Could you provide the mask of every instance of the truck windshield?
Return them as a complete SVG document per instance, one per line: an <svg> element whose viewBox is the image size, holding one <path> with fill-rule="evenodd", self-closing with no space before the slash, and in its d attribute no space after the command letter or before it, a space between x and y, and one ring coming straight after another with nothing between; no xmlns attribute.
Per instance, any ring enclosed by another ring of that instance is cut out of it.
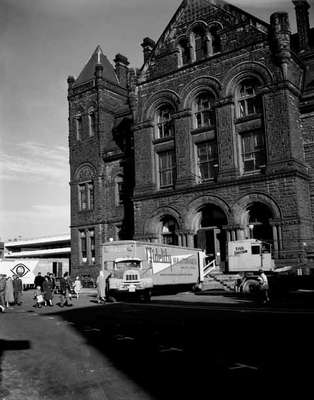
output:
<svg viewBox="0 0 314 400"><path fill-rule="evenodd" d="M121 261L115 262L115 269L118 270L135 269L139 269L140 267L140 261L136 260L123 260L125 261Z"/></svg>

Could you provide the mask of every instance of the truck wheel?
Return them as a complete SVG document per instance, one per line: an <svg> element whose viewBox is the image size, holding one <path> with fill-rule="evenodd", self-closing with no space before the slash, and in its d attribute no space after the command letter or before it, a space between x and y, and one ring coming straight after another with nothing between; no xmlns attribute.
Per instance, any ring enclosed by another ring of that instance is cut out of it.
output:
<svg viewBox="0 0 314 400"><path fill-rule="evenodd" d="M247 279L242 285L242 293L245 294L249 295L253 295L257 293L259 288L259 284L257 280L253 279Z"/></svg>
<svg viewBox="0 0 314 400"><path fill-rule="evenodd" d="M143 301L146 302L150 302L151 300L151 291L149 290L145 290L144 294L143 295Z"/></svg>

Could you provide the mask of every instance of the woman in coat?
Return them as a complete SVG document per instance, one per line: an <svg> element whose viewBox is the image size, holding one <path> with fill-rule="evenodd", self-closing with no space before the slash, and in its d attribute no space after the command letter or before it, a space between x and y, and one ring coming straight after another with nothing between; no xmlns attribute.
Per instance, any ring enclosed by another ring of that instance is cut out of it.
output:
<svg viewBox="0 0 314 400"><path fill-rule="evenodd" d="M46 305L53 306L52 300L53 296L53 284L51 280L50 280L48 276L45 276L45 280L43 282L43 292L45 303Z"/></svg>
<svg viewBox="0 0 314 400"><path fill-rule="evenodd" d="M5 301L6 307L9 307L9 305L14 303L14 295L13 286L13 282L11 277L8 277L6 281L5 294Z"/></svg>
<svg viewBox="0 0 314 400"><path fill-rule="evenodd" d="M96 281L97 291L97 299L98 303L105 302L106 300L106 277L103 270L102 269L99 273L99 274Z"/></svg>

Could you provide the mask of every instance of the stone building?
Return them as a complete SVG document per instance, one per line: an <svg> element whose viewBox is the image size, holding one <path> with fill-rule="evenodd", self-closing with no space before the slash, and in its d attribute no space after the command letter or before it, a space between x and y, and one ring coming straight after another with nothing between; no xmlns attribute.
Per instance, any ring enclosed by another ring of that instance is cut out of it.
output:
<svg viewBox="0 0 314 400"><path fill-rule="evenodd" d="M130 69L127 58L118 53L112 66L98 46L77 79L68 77L70 167L71 171L71 214L72 270L96 274L100 266L99 244L110 239L135 239L203 248L225 267L226 243L230 240L252 237L271 243L276 264L310 263L314 253L313 213L314 209L314 32L309 23L309 3L305 0L294 0L298 33L291 34L287 13L274 13L268 23L222 0L184 0L155 44L149 37L143 40L144 63L141 69Z"/></svg>

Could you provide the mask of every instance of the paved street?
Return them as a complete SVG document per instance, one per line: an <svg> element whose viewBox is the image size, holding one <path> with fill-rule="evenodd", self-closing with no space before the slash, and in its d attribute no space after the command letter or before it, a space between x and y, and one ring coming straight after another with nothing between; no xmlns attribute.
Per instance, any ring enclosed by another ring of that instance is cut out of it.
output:
<svg viewBox="0 0 314 400"><path fill-rule="evenodd" d="M234 391L268 390L273 383L271 391L296 388L299 392L306 387L312 374L313 347L311 322L314 316L314 310L311 292L280 301L269 307L261 307L247 300L237 298L229 294L199 295L185 293L174 296L153 297L151 304L134 303L96 304L94 290L85 290L79 300L73 299L73 307L61 309L57 306L39 309L33 308L32 292L24 292L24 302L22 306L9 309L5 314L0 314L0 400L69 400L180 399L209 398L208 394L215 390L225 394L234 394Z"/></svg>

